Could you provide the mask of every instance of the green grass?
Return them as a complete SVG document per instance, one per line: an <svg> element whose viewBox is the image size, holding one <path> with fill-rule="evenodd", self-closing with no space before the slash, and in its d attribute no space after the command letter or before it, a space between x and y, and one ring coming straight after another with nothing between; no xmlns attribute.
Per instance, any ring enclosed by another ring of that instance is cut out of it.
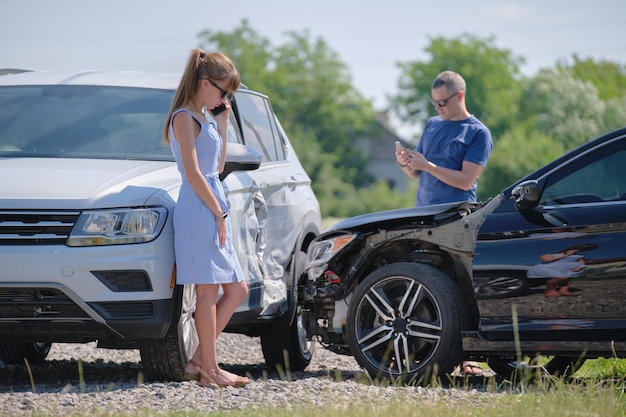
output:
<svg viewBox="0 0 626 417"><path fill-rule="evenodd" d="M598 380L624 380L626 377L626 359L608 358L599 358L594 360L587 360L580 369L576 372L575 376L576 378Z"/></svg>
<svg viewBox="0 0 626 417"><path fill-rule="evenodd" d="M321 408L311 406L295 407L291 410L241 410L215 413L209 415L224 417L285 417L289 416L308 417L333 417L339 415L343 417L385 416L420 417L468 417L472 416L489 417L546 417L583 416L587 417L622 416L626 415L626 404L623 398L623 389L616 386L596 386L590 387L575 385L556 385L549 388L537 388L521 393L470 395L461 399L441 393L437 398L422 400L410 400L406 401L401 398L393 398L390 402L379 399L361 399L358 404L337 403L332 406Z"/></svg>

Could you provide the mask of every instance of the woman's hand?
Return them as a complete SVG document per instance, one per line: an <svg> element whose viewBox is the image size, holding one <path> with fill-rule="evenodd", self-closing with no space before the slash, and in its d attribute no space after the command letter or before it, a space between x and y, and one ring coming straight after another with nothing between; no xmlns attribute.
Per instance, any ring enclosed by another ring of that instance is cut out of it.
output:
<svg viewBox="0 0 626 417"><path fill-rule="evenodd" d="M227 235L226 218L218 217L216 217L216 220L218 232L218 237L219 245L220 249L225 247Z"/></svg>
<svg viewBox="0 0 626 417"><path fill-rule="evenodd" d="M221 126L226 125L229 119L229 115L231 111L231 105L229 101L223 98L222 102L219 107L224 106L224 110L220 110L219 113L215 114L211 113L211 115L216 122L218 126Z"/></svg>

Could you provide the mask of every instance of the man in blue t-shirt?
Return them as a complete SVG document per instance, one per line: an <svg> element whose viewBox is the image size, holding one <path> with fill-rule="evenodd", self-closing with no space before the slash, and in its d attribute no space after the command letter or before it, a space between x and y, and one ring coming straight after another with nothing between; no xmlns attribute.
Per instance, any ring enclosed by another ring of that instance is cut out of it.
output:
<svg viewBox="0 0 626 417"><path fill-rule="evenodd" d="M477 181L487 162L493 147L493 142L489 129L467 111L465 101L466 83L460 75L451 71L444 71L438 75L431 85L431 101L439 115L429 119L417 147L412 151L396 145L395 152L397 163L410 178L419 178L416 206L420 206L461 201L476 201ZM480 376L485 374L479 363L471 361L464 361L460 367L460 373L469 376Z"/></svg>
<svg viewBox="0 0 626 417"><path fill-rule="evenodd" d="M419 179L416 206L420 206L459 201L476 201L476 190L478 178L487 162L493 147L493 143L489 129L467 111L465 102L466 86L464 79L457 73L450 71L444 71L437 76L431 87L431 101L439 115L428 120L421 138L415 150L407 150L397 146L395 151L398 164L409 177Z"/></svg>

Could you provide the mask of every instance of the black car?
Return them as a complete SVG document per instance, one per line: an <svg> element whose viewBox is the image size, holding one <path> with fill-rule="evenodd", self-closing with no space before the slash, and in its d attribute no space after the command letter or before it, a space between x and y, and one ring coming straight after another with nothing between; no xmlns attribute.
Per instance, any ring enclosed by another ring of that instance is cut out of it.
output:
<svg viewBox="0 0 626 417"><path fill-rule="evenodd" d="M418 381L448 374L463 360L483 360L502 376L522 363L531 364L541 355L540 367L550 374L568 375L577 370L587 358L622 356L626 353L626 137L626 127L589 142L523 178L484 204L461 202L367 214L339 222L317 237L310 247L298 299L304 311L307 336L335 352L354 356L372 377Z"/></svg>

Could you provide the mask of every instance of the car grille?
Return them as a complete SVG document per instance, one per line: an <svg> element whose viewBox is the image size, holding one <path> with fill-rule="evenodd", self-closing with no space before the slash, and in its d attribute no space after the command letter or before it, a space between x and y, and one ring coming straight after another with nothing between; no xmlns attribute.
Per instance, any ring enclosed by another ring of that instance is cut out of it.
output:
<svg viewBox="0 0 626 417"><path fill-rule="evenodd" d="M130 319L131 318L147 318L151 317L155 314L154 305L150 300L145 302L128 302L124 303L120 302L114 303L99 303L89 304L93 308L104 315L105 317Z"/></svg>
<svg viewBox="0 0 626 417"><path fill-rule="evenodd" d="M0 288L0 319L25 319L29 318L48 319L88 319L88 315L69 298L59 290L51 288Z"/></svg>
<svg viewBox="0 0 626 417"><path fill-rule="evenodd" d="M91 321L92 319L84 310L60 290L53 288L0 288L0 322L8 320L39 319L58 320L84 320ZM152 317L156 311L152 301L141 302L133 301L131 302L112 302L90 303L90 307L106 318L117 318L128 319Z"/></svg>
<svg viewBox="0 0 626 417"><path fill-rule="evenodd" d="M0 245L41 245L64 244L81 212L75 211L39 211L21 210L19 211L0 211Z"/></svg>

